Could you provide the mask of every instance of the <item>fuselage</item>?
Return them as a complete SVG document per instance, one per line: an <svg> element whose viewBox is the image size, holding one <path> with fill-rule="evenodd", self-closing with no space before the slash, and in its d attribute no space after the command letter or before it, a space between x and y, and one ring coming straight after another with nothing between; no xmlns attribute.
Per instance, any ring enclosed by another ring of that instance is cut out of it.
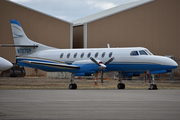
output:
<svg viewBox="0 0 180 120"><path fill-rule="evenodd" d="M108 64L104 71L120 71L124 73L128 73L132 72L133 73L138 72L155 71L162 70L166 71L171 70L179 66L177 64L174 60L166 57L153 55L148 49L141 47L131 47L127 48L102 48L82 49L50 49L46 50L38 51L32 54L22 57L17 57L18 60L27 60L44 62L53 63L59 63L73 65L79 66L81 68L78 70L72 70L53 68L47 68L43 66L35 66L42 70L49 71L66 71L76 73L82 73L80 72L89 73L94 73L95 71L99 71L98 67L95 63L90 60L91 56L99 62L103 62L104 63L106 62L114 56L114 60Z"/></svg>

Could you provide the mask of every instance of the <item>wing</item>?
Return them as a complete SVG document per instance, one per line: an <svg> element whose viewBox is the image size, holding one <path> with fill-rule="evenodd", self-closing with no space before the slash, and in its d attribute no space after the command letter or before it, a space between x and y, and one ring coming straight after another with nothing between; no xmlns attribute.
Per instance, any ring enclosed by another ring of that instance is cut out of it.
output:
<svg viewBox="0 0 180 120"><path fill-rule="evenodd" d="M38 45L34 45L36 44L32 45L16 45L12 44L14 45L10 44L4 44L0 45L0 47L38 47Z"/></svg>
<svg viewBox="0 0 180 120"><path fill-rule="evenodd" d="M33 65L40 65L48 67L56 68L65 69L80 69L80 67L73 65L62 64L56 63L49 63L45 62L31 61L23 60L19 62L25 63L33 67L35 66Z"/></svg>

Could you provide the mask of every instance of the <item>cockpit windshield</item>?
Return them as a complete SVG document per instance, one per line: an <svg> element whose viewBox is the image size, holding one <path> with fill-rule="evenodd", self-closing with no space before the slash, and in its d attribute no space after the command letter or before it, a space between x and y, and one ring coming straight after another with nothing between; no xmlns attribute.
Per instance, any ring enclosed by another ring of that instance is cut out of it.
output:
<svg viewBox="0 0 180 120"><path fill-rule="evenodd" d="M135 51L131 51L130 55L132 56L145 55L153 55L149 50L145 49L143 50Z"/></svg>
<svg viewBox="0 0 180 120"><path fill-rule="evenodd" d="M149 55L143 50L141 50L139 51L140 55Z"/></svg>
<svg viewBox="0 0 180 120"><path fill-rule="evenodd" d="M145 49L146 53L150 54L148 55L153 55L149 50Z"/></svg>
<svg viewBox="0 0 180 120"><path fill-rule="evenodd" d="M138 56L139 55L138 51L133 51L129 54L132 56Z"/></svg>

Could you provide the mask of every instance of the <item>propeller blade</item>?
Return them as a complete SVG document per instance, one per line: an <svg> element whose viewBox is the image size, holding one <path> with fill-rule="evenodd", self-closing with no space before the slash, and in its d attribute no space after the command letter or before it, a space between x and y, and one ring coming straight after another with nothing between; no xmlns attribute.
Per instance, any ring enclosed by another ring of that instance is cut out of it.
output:
<svg viewBox="0 0 180 120"><path fill-rule="evenodd" d="M106 65L113 61L114 59L114 57L113 57L107 61L104 65Z"/></svg>
<svg viewBox="0 0 180 120"><path fill-rule="evenodd" d="M90 58L93 62L99 66L101 65L93 58L91 56Z"/></svg>

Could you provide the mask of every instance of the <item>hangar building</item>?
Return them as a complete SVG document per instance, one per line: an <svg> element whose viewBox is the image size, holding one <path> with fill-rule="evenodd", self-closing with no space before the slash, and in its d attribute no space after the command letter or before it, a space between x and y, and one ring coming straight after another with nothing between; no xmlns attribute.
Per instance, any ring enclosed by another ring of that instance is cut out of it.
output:
<svg viewBox="0 0 180 120"><path fill-rule="evenodd" d="M144 47L148 48L151 52L157 55L172 55L178 64L180 65L180 52L178 48L180 48L179 36L180 28L180 0L140 0L133 2L121 5L80 19L73 21L73 24L71 23L37 11L7 0L0 0L0 44L13 44L13 41L10 23L10 19L17 19L23 27L25 32L29 38L37 42L50 46L58 48L100 48L107 47L107 43L109 43L111 47ZM0 47L0 55L15 64L15 48ZM36 71L33 69L26 69L26 72L30 75ZM179 67L175 70L180 72Z"/></svg>
<svg viewBox="0 0 180 120"><path fill-rule="evenodd" d="M0 44L14 44L11 28L10 21L10 19L15 19L19 21L24 30L26 34L31 40L50 46L58 48L72 48L72 42L73 24L71 23L40 12L26 7L10 1L6 0L0 0ZM0 56L10 61L10 62L15 63L15 48L11 47L12 48L6 47L0 47ZM34 74L35 70L34 69L26 68L26 74L30 75ZM45 74L45 72L40 71L42 72L37 74Z"/></svg>
<svg viewBox="0 0 180 120"><path fill-rule="evenodd" d="M180 66L180 49L179 51L180 45L180 0L140 0L125 4L103 11L80 19L73 21L74 25L73 34L73 48L100 48L107 47L108 42L111 47L145 47L153 53L157 55L173 55L173 57ZM180 68L178 68L175 70L180 72Z"/></svg>

